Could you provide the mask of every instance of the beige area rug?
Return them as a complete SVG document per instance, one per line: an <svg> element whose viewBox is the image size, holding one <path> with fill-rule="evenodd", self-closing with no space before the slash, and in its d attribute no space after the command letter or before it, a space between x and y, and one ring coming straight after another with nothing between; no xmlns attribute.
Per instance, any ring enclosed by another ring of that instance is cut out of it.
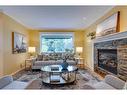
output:
<svg viewBox="0 0 127 95"><path fill-rule="evenodd" d="M29 81L34 80L28 87L27 89L45 89L49 90L50 89L55 89L53 90L57 89L64 90L79 89L87 89L84 85L87 83L93 84L99 82L100 80L97 76L93 75L90 71L86 70L78 70L77 77L77 79L75 83L67 85L60 86L56 85L52 86L48 85L45 85L42 83L41 73L38 71L34 72L28 71L24 71L21 73L16 75L19 77L15 78L15 79L19 81L27 82L31 82ZM46 77L44 76L42 76L42 77Z"/></svg>

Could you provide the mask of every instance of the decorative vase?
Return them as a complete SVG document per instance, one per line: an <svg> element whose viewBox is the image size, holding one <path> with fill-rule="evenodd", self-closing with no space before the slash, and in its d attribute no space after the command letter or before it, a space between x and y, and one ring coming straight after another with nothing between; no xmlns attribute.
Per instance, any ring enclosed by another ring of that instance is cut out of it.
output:
<svg viewBox="0 0 127 95"><path fill-rule="evenodd" d="M62 69L62 70L66 70L68 66L68 64L66 60L67 60L66 57L63 61L62 65L61 63Z"/></svg>

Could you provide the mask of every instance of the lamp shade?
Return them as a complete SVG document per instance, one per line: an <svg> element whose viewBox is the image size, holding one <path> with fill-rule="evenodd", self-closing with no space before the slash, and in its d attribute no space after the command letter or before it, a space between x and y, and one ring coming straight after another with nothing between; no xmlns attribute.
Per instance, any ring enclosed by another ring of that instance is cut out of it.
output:
<svg viewBox="0 0 127 95"><path fill-rule="evenodd" d="M30 53L34 53L35 51L35 47L28 47L28 52Z"/></svg>
<svg viewBox="0 0 127 95"><path fill-rule="evenodd" d="M78 53L82 53L83 51L83 47L76 47L76 52Z"/></svg>

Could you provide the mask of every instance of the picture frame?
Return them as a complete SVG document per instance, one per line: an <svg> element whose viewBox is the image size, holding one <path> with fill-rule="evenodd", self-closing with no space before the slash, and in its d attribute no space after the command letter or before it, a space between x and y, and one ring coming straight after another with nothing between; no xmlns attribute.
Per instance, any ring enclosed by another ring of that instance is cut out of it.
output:
<svg viewBox="0 0 127 95"><path fill-rule="evenodd" d="M27 49L27 47L26 36L17 32L12 32L12 52L13 54L22 53L26 53Z"/></svg>
<svg viewBox="0 0 127 95"><path fill-rule="evenodd" d="M120 12L119 11L115 13L107 18L102 22L97 25L96 33L96 37L104 36L107 35L115 33L121 31L119 30L120 26Z"/></svg>

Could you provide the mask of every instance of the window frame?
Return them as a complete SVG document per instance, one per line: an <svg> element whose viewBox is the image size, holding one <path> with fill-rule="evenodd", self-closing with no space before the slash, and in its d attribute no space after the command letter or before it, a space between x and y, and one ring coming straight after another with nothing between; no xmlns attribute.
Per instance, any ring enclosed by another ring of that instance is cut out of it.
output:
<svg viewBox="0 0 127 95"><path fill-rule="evenodd" d="M54 34L59 35L63 35L72 36L72 40L73 48L73 50L75 45L74 44L74 32L40 32L40 53L50 53L48 52L43 52L42 49L42 39L41 41L42 35L46 35L44 36L49 35L53 35L51 34L56 35ZM61 52L57 52L57 53L61 53L62 51Z"/></svg>

